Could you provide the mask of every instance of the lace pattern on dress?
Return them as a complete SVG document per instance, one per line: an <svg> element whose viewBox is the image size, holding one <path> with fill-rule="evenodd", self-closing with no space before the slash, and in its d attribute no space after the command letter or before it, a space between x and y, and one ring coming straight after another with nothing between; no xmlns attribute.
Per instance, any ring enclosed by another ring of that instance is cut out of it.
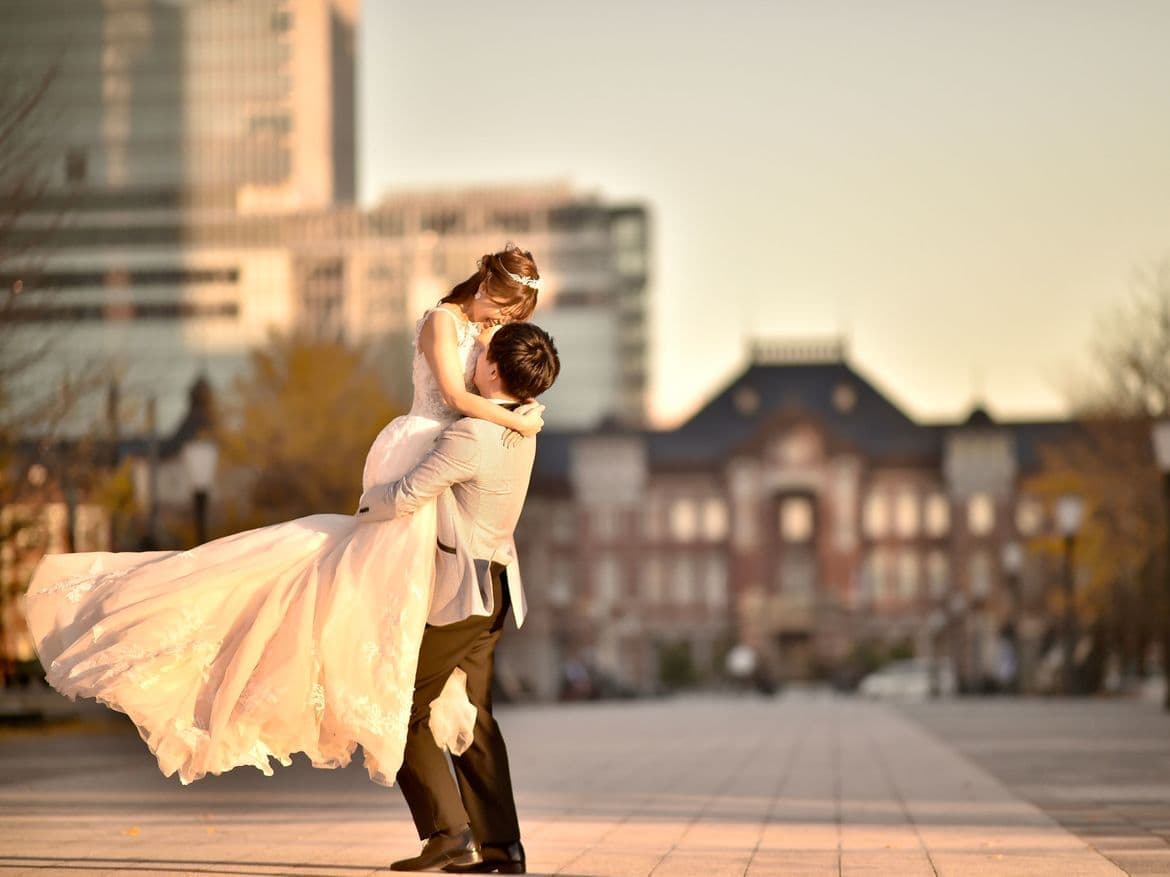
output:
<svg viewBox="0 0 1170 877"><path fill-rule="evenodd" d="M29 592L28 599L36 599L56 594L63 592L70 603L79 604L85 595L100 585L104 586L122 578L129 573L130 569L103 572L97 572L93 571L65 579L50 586Z"/></svg>
<svg viewBox="0 0 1170 877"><path fill-rule="evenodd" d="M475 350L482 327L477 323L472 323L461 319L445 308L437 307L427 311L416 323L413 345L412 379L414 398L410 413L441 421L452 422L460 417L459 413L446 404L438 384L418 344L422 327L432 313L444 313L455 324L459 354L463 363L465 388L470 389L473 381L476 359Z"/></svg>

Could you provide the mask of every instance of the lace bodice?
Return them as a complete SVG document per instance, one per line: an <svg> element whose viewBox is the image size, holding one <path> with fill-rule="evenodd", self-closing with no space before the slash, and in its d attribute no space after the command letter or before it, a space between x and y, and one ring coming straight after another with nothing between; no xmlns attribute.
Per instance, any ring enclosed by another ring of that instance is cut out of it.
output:
<svg viewBox="0 0 1170 877"><path fill-rule="evenodd" d="M413 346L414 352L412 368L413 402L409 414L446 422L452 422L462 416L445 403L436 380L425 357L419 349L418 341L423 324L432 313L439 312L447 315L438 319L448 319L455 325L459 354L464 367L465 387L471 389L474 376L477 354L477 341L482 328L479 324L463 320L445 308L437 307L426 311L416 324Z"/></svg>

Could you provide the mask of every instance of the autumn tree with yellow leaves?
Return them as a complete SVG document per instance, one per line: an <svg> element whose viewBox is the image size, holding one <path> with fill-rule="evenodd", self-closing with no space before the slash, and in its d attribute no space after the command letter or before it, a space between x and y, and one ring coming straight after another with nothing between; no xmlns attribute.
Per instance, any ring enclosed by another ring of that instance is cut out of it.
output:
<svg viewBox="0 0 1170 877"><path fill-rule="evenodd" d="M1149 669L1144 662L1151 644L1160 642L1165 676L1170 679L1170 591L1167 546L1167 522L1159 472L1153 454L1151 434L1154 421L1170 415L1170 264L1170 260L1141 275L1130 297L1102 320L1095 350L1096 375L1081 386L1074 400L1079 436L1042 450L1043 468L1026 489L1053 506L1060 495L1074 492L1085 501L1085 519L1077 541L1079 580L1076 610L1083 630L1092 631L1098 649L1120 657L1123 669L1140 675ZM1062 549L1057 539L1034 543L1033 549L1057 555ZM1170 686L1165 706L1170 710Z"/></svg>
<svg viewBox="0 0 1170 877"><path fill-rule="evenodd" d="M368 350L297 335L273 335L267 347L252 352L249 371L235 382L222 407L218 439L221 445L221 479L225 484L224 510L217 529L223 533L319 513L353 513L361 491L361 478L366 452L381 428L401 411L391 398Z"/></svg>

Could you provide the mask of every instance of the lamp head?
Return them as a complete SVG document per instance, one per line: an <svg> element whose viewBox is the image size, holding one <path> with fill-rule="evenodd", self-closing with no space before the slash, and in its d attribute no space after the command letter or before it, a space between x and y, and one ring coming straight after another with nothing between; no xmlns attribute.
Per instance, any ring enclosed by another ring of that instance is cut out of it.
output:
<svg viewBox="0 0 1170 877"><path fill-rule="evenodd" d="M1056 514L1057 521L1061 534L1067 537L1075 536L1081 527L1083 515L1083 502L1080 497L1073 494L1068 494L1061 497L1057 503Z"/></svg>

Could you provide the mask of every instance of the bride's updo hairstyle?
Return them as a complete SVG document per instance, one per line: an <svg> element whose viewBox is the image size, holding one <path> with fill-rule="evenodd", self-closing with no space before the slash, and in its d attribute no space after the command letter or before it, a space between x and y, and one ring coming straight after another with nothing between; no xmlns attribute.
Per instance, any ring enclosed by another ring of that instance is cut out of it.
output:
<svg viewBox="0 0 1170 877"><path fill-rule="evenodd" d="M465 280L455 286L440 302L463 305L471 301L482 283L487 296L502 308L510 321L526 321L534 311L540 287L539 273L532 254L509 242L502 251L485 255L478 261L478 270Z"/></svg>

